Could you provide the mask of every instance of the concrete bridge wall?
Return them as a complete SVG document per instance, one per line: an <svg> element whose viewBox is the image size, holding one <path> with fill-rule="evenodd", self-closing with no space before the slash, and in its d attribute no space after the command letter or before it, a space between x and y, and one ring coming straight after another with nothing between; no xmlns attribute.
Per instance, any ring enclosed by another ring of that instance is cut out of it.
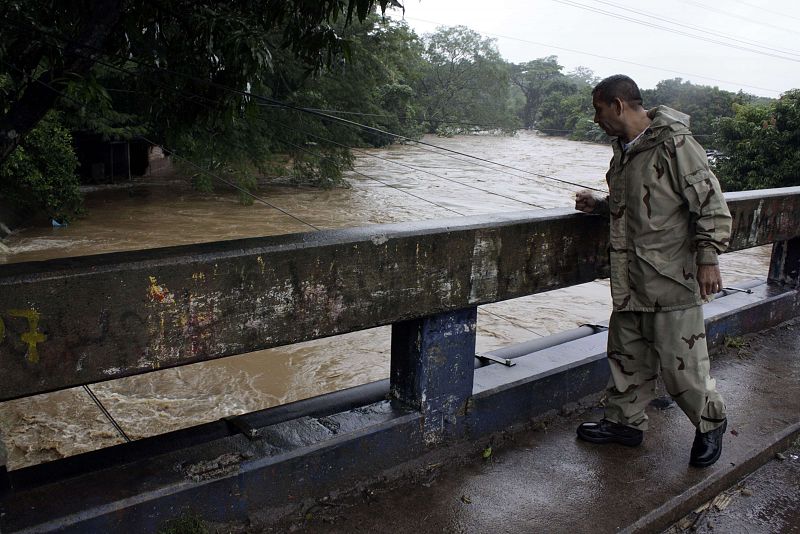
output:
<svg viewBox="0 0 800 534"><path fill-rule="evenodd" d="M601 218L558 209L328 231L0 266L0 375L9 378L0 382L0 401L13 398L414 319L569 286L607 276L607 222ZM800 188L727 194L734 221L730 251L794 238L800 225ZM796 263L794 248L780 243L772 277L794 277L780 262Z"/></svg>
<svg viewBox="0 0 800 534"><path fill-rule="evenodd" d="M1 465L0 531L64 529L78 531L129 528L145 531L189 508L212 520L240 519L266 506L282 506L290 496L347 485L452 440L476 438L525 420L534 414L599 390L607 378L603 333L524 356L512 369L497 365L473 370L477 305L586 282L606 275L607 224L604 219L563 210L549 210L215 243L0 267L0 368L0 400L387 324L393 324L390 393L386 399L342 411L322 411L275 419L268 413L247 415L6 474ZM768 282L748 294L725 296L705 311L711 344L730 334L765 327L797 314L800 309L800 188L727 194L734 221L731 251L775 242Z"/></svg>

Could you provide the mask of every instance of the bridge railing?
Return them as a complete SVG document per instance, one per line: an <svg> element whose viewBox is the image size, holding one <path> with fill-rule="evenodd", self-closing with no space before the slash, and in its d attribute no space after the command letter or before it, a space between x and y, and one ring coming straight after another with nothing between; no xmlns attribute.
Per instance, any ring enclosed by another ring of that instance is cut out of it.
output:
<svg viewBox="0 0 800 534"><path fill-rule="evenodd" d="M607 276L608 223L603 218L576 213L570 209L553 209L247 239L0 266L0 401L391 324L391 391L394 398L424 413L426 440L435 441L457 431L472 390L477 306L579 284ZM729 251L774 243L769 279L797 286L800 269L800 187L726 194L734 220Z"/></svg>

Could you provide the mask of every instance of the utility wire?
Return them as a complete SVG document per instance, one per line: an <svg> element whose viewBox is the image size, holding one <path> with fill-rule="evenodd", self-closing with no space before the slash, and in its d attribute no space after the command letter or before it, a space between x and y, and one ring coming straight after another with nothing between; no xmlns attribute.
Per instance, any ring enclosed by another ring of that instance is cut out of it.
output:
<svg viewBox="0 0 800 534"><path fill-rule="evenodd" d="M292 218L293 219L318 231L320 228L298 217L240 186L200 166L178 154L164 145L151 140L143 136L139 136L144 140L151 144L160 148L164 151L185 162L189 165L210 177L228 185L233 188L274 209ZM32 81L42 85L65 99L74 103L85 110L85 104L68 95L49 84L37 78ZM21 73L21 70L1 59L0 62Z"/></svg>
<svg viewBox="0 0 800 534"><path fill-rule="evenodd" d="M794 62L800 62L800 59L787 57L786 56L721 41L697 35L665 26L655 23L642 20L617 13L585 5L578 2L567 0L550 0L560 4L574 7L588 11L602 14L617 20L622 20L652 28L659 29L666 32L689 37L702 41L720 45L726 47Z"/></svg>
<svg viewBox="0 0 800 534"><path fill-rule="evenodd" d="M375 181L385 186L418 199L442 209L449 211L463 217L465 215L460 212L442 205L418 195L415 194L392 185L377 178L373 177L352 168L352 172L370 180ZM323 156L297 144L284 140L278 140L280 142L324 159L330 159L329 157Z"/></svg>
<svg viewBox="0 0 800 534"><path fill-rule="evenodd" d="M161 71L193 81L261 102L272 104L317 116L354 127L392 137L458 155L532 175L581 188L594 190L599 192L606 193L606 191L565 180L500 163L422 141L413 139L405 136L345 119L340 117L320 112L247 91L233 88L225 85L160 67L155 67L130 58L125 59L130 62L151 70ZM76 46L89 49L104 53L101 49L87 45L76 44ZM51 36L50 32L45 32L37 27L33 29ZM63 37L54 36L65 41Z"/></svg>
<svg viewBox="0 0 800 534"><path fill-rule="evenodd" d="M667 23L716 36L736 42L773 51L797 56L800 55L800 51L789 49L784 49L774 48L770 46L753 41L746 40L718 32L712 29L695 26L691 24L668 18L662 15L638 10L634 8L605 0L591 0L595 3L601 4L617 8Z"/></svg>
<svg viewBox="0 0 800 534"><path fill-rule="evenodd" d="M306 113L332 120L353 127L376 133L393 137L417 144L426 147L430 147L448 153L443 155L453 154L461 156L505 168L581 188L589 189L604 193L608 193L606 191L569 181L515 167L462 152L423 141L417 140L398 134L325 113L315 111L267 97L260 96L259 98L281 106L287 109ZM462 162L459 158L455 158Z"/></svg>
<svg viewBox="0 0 800 534"><path fill-rule="evenodd" d="M500 197L537 208L544 209L543 206L498 193L469 184L422 169L416 168L410 165L399 162L348 146L312 133L303 131L275 121L279 126L347 149L363 154L367 156L376 158L420 172L428 174L440 179L448 181L492 195ZM318 228L271 204L235 184L225 180L220 177L215 177L232 187L259 200L316 229ZM129 75L135 74L120 67L98 61L101 64L108 67ZM411 195L441 208L463 216L463 214L430 201L416 195ZM330 161L330 159L307 149L303 148L298 145L292 144L292 145L312 154L316 157L321 157ZM392 187L385 182L378 180L353 169L352 170L356 173L361 175L369 179L373 179L387 186ZM181 158L188 162L191 166L202 169L191 161ZM191 95L202 100L209 100L199 95ZM154 142L142 137L145 140L157 146L161 146ZM174 151L169 151L174 155L180 158ZM162 150L170 150L162 146ZM167 87L170 89L175 90L174 88Z"/></svg>
<svg viewBox="0 0 800 534"><path fill-rule="evenodd" d="M754 8L760 11L764 11L772 13L777 15L783 18L789 18L797 20L800 20L800 17L794 16L783 11L772 10L767 7L753 4L739 0L733 0L738 3L749 7Z"/></svg>
<svg viewBox="0 0 800 534"><path fill-rule="evenodd" d="M730 11L721 10L700 2L689 0L683 0L684 3L698 7L720 15L739 19L751 23L774 29L777 29L788 33L797 34L798 32L788 28L775 25L764 22L756 21L749 17L729 12ZM758 9L762 9L760 5Z"/></svg>
<svg viewBox="0 0 800 534"><path fill-rule="evenodd" d="M733 81L715 78L703 75L674 70L608 56L593 53L571 48L564 47L527 39L490 32L483 31L479 31L482 35L510 40L574 53L641 67L654 70L698 78L722 83L780 94L782 91L770 88L755 86ZM414 17L406 17L406 19L442 26L447 25L443 23Z"/></svg>
<svg viewBox="0 0 800 534"><path fill-rule="evenodd" d="M252 197L298 221L319 231L319 228L274 205L245 189L208 171L164 146L142 136L144 140L156 146L203 172ZM131 440L87 384L82 387L126 442L131 442ZM376 178L372 177L353 169L355 173L428 203L463 217L463 214L453 209L446 207L410 192L393 186ZM489 193L539 208L540 206L469 185L439 176L434 174L434 176L448 180ZM36 81L62 97L73 102L82 107L82 103L76 100L46 83L37 79ZM535 334L535 332L502 316L484 308L482 312L520 327ZM308 150L303 147L287 141L278 140L302 150ZM22 72L4 61L0 61L19 72ZM427 171L416 169L416 170L433 174ZM389 160L385 158L379 158Z"/></svg>
<svg viewBox="0 0 800 534"><path fill-rule="evenodd" d="M440 179L448 181L489 194L497 196L538 208L544 209L543 206L498 193L456 180L422 169L368 152L315 134L297 129L280 122L276 122L279 126L320 140L361 154L413 170L413 171L430 175Z"/></svg>
<svg viewBox="0 0 800 534"><path fill-rule="evenodd" d="M172 156L176 157L197 170L233 188L242 193L247 195L260 202L317 231L321 229L284 209L279 207L274 204L242 187L235 183L225 179L218 175L209 171L201 166L196 164L187 158L181 156L174 151L162 145L143 136L141 136L142 139L158 147L167 152Z"/></svg>
<svg viewBox="0 0 800 534"><path fill-rule="evenodd" d="M275 209L319 231L317 227L266 201L233 183L213 174L198 166L189 160L180 156L161 145L154 142L144 137L141 138L146 141L159 147L163 150L167 150L171 155L176 156L193 166L219 180L245 193ZM87 384L82 387L98 407L104 415L126 442L131 442L131 440ZM407 191L401 190L400 191L411 196L432 204L440 208L457 214L463 216L460 212L446 207ZM81 105L81 103L46 83L39 80L36 81L65 98ZM484 312L495 317L508 322L514 324L534 333L533 331L491 311L484 309ZM353 171L358 174L383 184L394 189L399 189L377 179L366 175L357 171ZM293 145L299 149L306 150L298 145L287 142L288 144ZM4 61L0 60L3 63L9 65Z"/></svg>
<svg viewBox="0 0 800 534"><path fill-rule="evenodd" d="M131 442L132 441L122 428L110 413L88 385L84 385L83 388L97 406L123 439L127 442Z"/></svg>

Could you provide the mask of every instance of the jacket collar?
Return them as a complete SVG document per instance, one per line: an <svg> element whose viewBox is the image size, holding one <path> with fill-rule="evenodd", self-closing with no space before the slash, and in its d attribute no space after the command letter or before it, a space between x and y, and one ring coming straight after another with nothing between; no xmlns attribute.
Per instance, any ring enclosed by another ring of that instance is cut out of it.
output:
<svg viewBox="0 0 800 534"><path fill-rule="evenodd" d="M677 135L691 133L688 128L690 116L666 106L661 105L651 109L647 113L652 122L642 135L629 146L627 152L622 150L623 143L620 138L616 138L613 147L615 156L621 160L626 161L635 154L649 149Z"/></svg>

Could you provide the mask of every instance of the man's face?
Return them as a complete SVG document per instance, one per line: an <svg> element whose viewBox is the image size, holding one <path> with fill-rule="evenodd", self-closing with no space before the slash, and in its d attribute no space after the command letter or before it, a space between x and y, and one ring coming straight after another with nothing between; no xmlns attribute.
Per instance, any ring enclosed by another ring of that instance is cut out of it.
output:
<svg viewBox="0 0 800 534"><path fill-rule="evenodd" d="M592 103L595 110L594 121L597 124L610 136L615 137L622 135L624 132L617 102L615 101L610 104L605 103L602 99L598 99L596 94Z"/></svg>

